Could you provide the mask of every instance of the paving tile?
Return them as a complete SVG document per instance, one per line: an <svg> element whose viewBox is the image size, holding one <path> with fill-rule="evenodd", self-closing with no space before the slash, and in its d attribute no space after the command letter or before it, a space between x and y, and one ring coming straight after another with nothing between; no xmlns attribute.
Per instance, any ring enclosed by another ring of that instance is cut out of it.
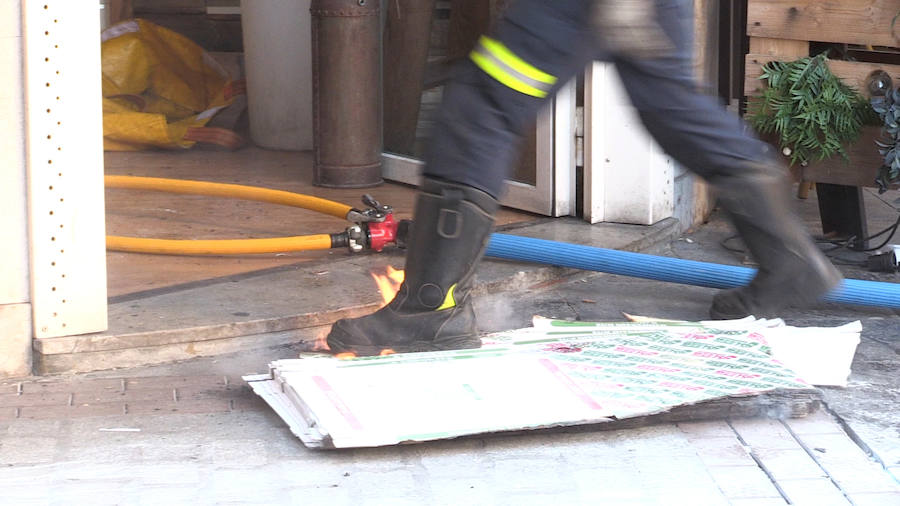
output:
<svg viewBox="0 0 900 506"><path fill-rule="evenodd" d="M36 482L47 479L52 473L54 469L49 468L45 465L24 465L10 466L0 465L0 489L4 494L8 491L24 486L31 486Z"/></svg>
<svg viewBox="0 0 900 506"><path fill-rule="evenodd" d="M781 495L766 475L757 465L753 466L711 466L707 469L724 495L729 499L748 498L777 498Z"/></svg>
<svg viewBox="0 0 900 506"><path fill-rule="evenodd" d="M350 489L338 486L333 487L327 486L318 488L311 487L292 489L288 492L289 501L285 503L299 505L303 504L316 505L354 506L360 504L353 499Z"/></svg>
<svg viewBox="0 0 900 506"><path fill-rule="evenodd" d="M127 462L99 463L95 460L93 464L89 465L76 465L56 464L53 474L57 479L64 483L71 482L94 482L98 481L113 482L127 482L140 480L140 476L136 469L139 465L135 461Z"/></svg>
<svg viewBox="0 0 900 506"><path fill-rule="evenodd" d="M13 382L0 382L0 394L16 394L19 389L19 384L18 380Z"/></svg>
<svg viewBox="0 0 900 506"><path fill-rule="evenodd" d="M213 471L205 481L208 486L204 490L205 499L213 504L236 503L245 501L257 504L277 504L278 489L282 486L274 475L264 472L248 472L244 470L229 470Z"/></svg>
<svg viewBox="0 0 900 506"><path fill-rule="evenodd" d="M380 471L375 469L363 471L355 470L349 472L350 476L345 476L339 483L341 487L347 487L355 491L363 491L365 496L369 496L369 492L379 491L384 493L375 493L371 498L387 502L388 496L392 498L415 497L420 495L421 488L426 486L413 473L409 468L396 469ZM384 462L379 465L373 467L383 467Z"/></svg>
<svg viewBox="0 0 900 506"><path fill-rule="evenodd" d="M844 430L834 417L824 409L820 409L806 417L789 419L785 420L785 422L795 434L799 435L808 434L845 434Z"/></svg>
<svg viewBox="0 0 900 506"><path fill-rule="evenodd" d="M230 407L232 411L239 412L267 412L272 410L260 397L248 398L241 397L230 400Z"/></svg>
<svg viewBox="0 0 900 506"><path fill-rule="evenodd" d="M691 444L704 464L708 466L749 466L756 465L749 453L748 449L741 444L733 433L730 437L713 437L692 439Z"/></svg>
<svg viewBox="0 0 900 506"><path fill-rule="evenodd" d="M151 376L123 378L126 384L126 392L130 390L155 389L162 389L188 387L224 388L226 385L224 375L200 375L196 376ZM233 378L230 378L228 383L234 385Z"/></svg>
<svg viewBox="0 0 900 506"><path fill-rule="evenodd" d="M181 402L176 402L171 400L156 402L132 402L125 403L127 406L127 414L132 416L173 414L223 413L231 411L230 404L225 400L211 399L209 400L196 400Z"/></svg>
<svg viewBox="0 0 900 506"><path fill-rule="evenodd" d="M10 436L32 436L36 434L41 434L50 435L48 434L58 435L61 429L62 424L62 420L34 420L20 419L8 423L7 432Z"/></svg>
<svg viewBox="0 0 900 506"><path fill-rule="evenodd" d="M307 488L341 486L346 486L348 476L344 475L355 471L352 465L336 462L312 460L298 460L280 459L265 467L267 473L271 473L282 487L293 489L298 488Z"/></svg>
<svg viewBox="0 0 900 506"><path fill-rule="evenodd" d="M735 420L731 422L734 428L745 442L754 450L758 449L797 449L801 447L787 429L777 420L763 419L755 418L753 419L745 419Z"/></svg>
<svg viewBox="0 0 900 506"><path fill-rule="evenodd" d="M29 483L25 485L8 488L3 489L3 501L8 504L25 505L43 505L50 504L53 491L51 487L35 487L33 483Z"/></svg>
<svg viewBox="0 0 900 506"><path fill-rule="evenodd" d="M827 477L826 474L806 451L802 449L758 449L753 452L763 465L772 475L776 481L787 479L822 478Z"/></svg>
<svg viewBox="0 0 900 506"><path fill-rule="evenodd" d="M603 498L610 505L620 501L637 500L645 497L645 491L642 482L636 469L630 465L623 465L619 467L600 468L590 469L576 469L571 474L582 497L590 500Z"/></svg>
<svg viewBox="0 0 900 506"><path fill-rule="evenodd" d="M22 382L22 389L24 394L55 392L83 392L98 391L117 390L121 389L121 379L103 378L101 379L83 379L68 381L53 380L41 381L26 381Z"/></svg>
<svg viewBox="0 0 900 506"><path fill-rule="evenodd" d="M171 485L196 484L201 482L200 466L195 464L143 464L145 465L133 466L134 471L139 474L141 481L144 485Z"/></svg>
<svg viewBox="0 0 900 506"><path fill-rule="evenodd" d="M0 466L9 465L48 463L53 461L58 442L56 438L50 437L4 437L0 442Z"/></svg>
<svg viewBox="0 0 900 506"><path fill-rule="evenodd" d="M789 504L782 498L751 498L749 499L734 499L729 502L730 506L783 506Z"/></svg>
<svg viewBox="0 0 900 506"><path fill-rule="evenodd" d="M678 429L686 435L690 440L711 438L718 437L734 437L734 430L724 421L710 421L708 422L686 422L677 424Z"/></svg>
<svg viewBox="0 0 900 506"><path fill-rule="evenodd" d="M182 504L194 503L197 504L203 504L208 502L208 498L205 498L197 487L191 486L157 486L153 487L142 487L138 490L129 492L126 504L134 504L152 506Z"/></svg>
<svg viewBox="0 0 900 506"><path fill-rule="evenodd" d="M430 478L428 484L431 496L428 503L438 505L492 505L497 503L496 499L492 497L491 487L489 483L474 480L447 478L436 479Z"/></svg>
<svg viewBox="0 0 900 506"><path fill-rule="evenodd" d="M893 466L888 468L888 472L892 474L895 480L899 483L900 483L900 466Z"/></svg>
<svg viewBox="0 0 900 506"><path fill-rule="evenodd" d="M73 394L73 398L74 402L79 403L93 404L114 402L119 403L127 402L131 403L142 402L160 402L173 401L173 389L142 389L140 390L128 390L124 392L117 390L82 392L77 392Z"/></svg>
<svg viewBox="0 0 900 506"><path fill-rule="evenodd" d="M267 450L267 441L260 439L224 439L211 442L202 446L202 458L204 462L210 463L217 467L239 467L245 469L264 465L268 463Z"/></svg>
<svg viewBox="0 0 900 506"><path fill-rule="evenodd" d="M40 406L51 405L58 405L63 406L67 405L71 394L64 392L44 392L35 394L24 394L20 395L14 394L0 394L0 408L9 407Z"/></svg>
<svg viewBox="0 0 900 506"><path fill-rule="evenodd" d="M713 490L717 490L717 485L710 473L708 468L699 457L686 458L678 457L661 456L653 458L641 458L635 459L634 466L643 487L648 489L673 490L684 488L697 488L707 487Z"/></svg>
<svg viewBox="0 0 900 506"><path fill-rule="evenodd" d="M527 459L510 459L496 460L491 468L487 472L497 491L511 492L515 491L539 493L546 493L551 492L564 493L575 488L576 482L570 474L564 471L556 459L552 458L543 459L539 458L531 458ZM557 465L547 465L552 462Z"/></svg>
<svg viewBox="0 0 900 506"><path fill-rule="evenodd" d="M14 407L0 407L0 421L4 422L9 421L16 420L18 416L17 409Z"/></svg>
<svg viewBox="0 0 900 506"><path fill-rule="evenodd" d="M850 497L855 506L897 506L900 502L900 491L896 492L878 493L871 493L851 494Z"/></svg>
<svg viewBox="0 0 900 506"><path fill-rule="evenodd" d="M122 415L124 412L124 403L104 403L92 404L84 403L71 406L28 406L20 409L20 418L24 419L47 420L61 420L84 417L101 417Z"/></svg>
<svg viewBox="0 0 900 506"><path fill-rule="evenodd" d="M427 455L420 456L418 460L429 475L434 478L444 478L457 477L461 479L479 479L486 475L495 462L491 455L481 455L476 452L466 452L457 454Z"/></svg>
<svg viewBox="0 0 900 506"><path fill-rule="evenodd" d="M193 443L180 443L167 441L149 441L131 445L134 449L140 453L140 460L147 463L190 462L200 461L204 452L205 444Z"/></svg>
<svg viewBox="0 0 900 506"><path fill-rule="evenodd" d="M124 487L128 485L116 481L101 480L84 482L78 481L61 483L52 487L52 500L49 504L69 505L76 504L109 505L125 504L127 495Z"/></svg>
<svg viewBox="0 0 900 506"><path fill-rule="evenodd" d="M801 440L811 449L816 459L846 493L856 493L893 492L900 489L890 473L886 472L879 464L869 459L867 455L851 440L846 436L830 434L812 434L801 436Z"/></svg>
<svg viewBox="0 0 900 506"><path fill-rule="evenodd" d="M778 480L778 483L787 496L794 504L803 505L827 506L838 505L846 505L850 504L842 492L827 478L816 478L814 479L784 480Z"/></svg>

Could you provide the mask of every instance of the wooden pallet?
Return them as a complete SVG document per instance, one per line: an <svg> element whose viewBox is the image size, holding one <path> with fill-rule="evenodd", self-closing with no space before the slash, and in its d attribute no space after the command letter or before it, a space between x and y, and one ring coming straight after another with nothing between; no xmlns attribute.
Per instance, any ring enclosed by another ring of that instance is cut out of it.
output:
<svg viewBox="0 0 900 506"><path fill-rule="evenodd" d="M811 42L823 42L872 46L900 47L900 37L892 29L892 20L900 9L900 0L848 0L832 1L810 0L749 0L748 7L747 30L750 37L750 51L746 58L746 70L745 95L753 96L765 85L759 78L763 64L773 61L790 61L809 55ZM881 161L874 141L880 134L880 127L865 127L859 141L849 148L850 163L838 156L794 170L801 181L865 187L874 186L874 180ZM830 61L829 66L834 74L865 94L867 80L872 73L881 70L892 76L895 86L900 84L900 65L842 61Z"/></svg>

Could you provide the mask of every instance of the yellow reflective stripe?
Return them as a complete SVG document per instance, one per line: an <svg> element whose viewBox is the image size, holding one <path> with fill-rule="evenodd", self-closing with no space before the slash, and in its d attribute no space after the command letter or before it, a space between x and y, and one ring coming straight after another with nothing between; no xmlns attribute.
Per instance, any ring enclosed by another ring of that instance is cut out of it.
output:
<svg viewBox="0 0 900 506"><path fill-rule="evenodd" d="M454 291L457 285L453 284L449 289L442 305L435 310L437 311L451 308L456 306L455 300L453 296Z"/></svg>
<svg viewBox="0 0 900 506"><path fill-rule="evenodd" d="M557 78L538 69L516 55L503 44L498 41L482 35L479 41L480 44L504 63L516 71L531 79L551 85L556 84Z"/></svg>
<svg viewBox="0 0 900 506"><path fill-rule="evenodd" d="M547 97L547 92L533 87L522 82L506 73L502 68L480 53L474 51L470 54L470 58L484 71L489 75L506 86L522 93L540 98Z"/></svg>

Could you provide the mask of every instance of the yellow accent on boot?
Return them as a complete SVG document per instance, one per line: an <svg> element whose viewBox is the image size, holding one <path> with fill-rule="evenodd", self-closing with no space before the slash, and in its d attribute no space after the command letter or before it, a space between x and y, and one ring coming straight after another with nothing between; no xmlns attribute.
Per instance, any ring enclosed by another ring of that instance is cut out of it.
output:
<svg viewBox="0 0 900 506"><path fill-rule="evenodd" d="M451 308L456 306L456 302L453 295L455 289L457 285L453 284L449 289L442 305L435 310L438 311Z"/></svg>

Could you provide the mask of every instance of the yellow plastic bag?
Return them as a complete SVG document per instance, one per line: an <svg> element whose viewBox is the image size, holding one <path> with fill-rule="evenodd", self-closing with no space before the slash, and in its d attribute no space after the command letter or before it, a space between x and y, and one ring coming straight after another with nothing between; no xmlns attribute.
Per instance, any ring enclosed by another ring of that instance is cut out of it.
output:
<svg viewBox="0 0 900 506"><path fill-rule="evenodd" d="M102 74L104 129L104 148L111 151L129 151L156 148L189 148L199 141L234 147L242 140L230 130L203 128L216 113L232 103L235 96L243 92L240 82L231 81L228 73L199 46L182 35L144 20L136 19L117 24L102 32Z"/></svg>

